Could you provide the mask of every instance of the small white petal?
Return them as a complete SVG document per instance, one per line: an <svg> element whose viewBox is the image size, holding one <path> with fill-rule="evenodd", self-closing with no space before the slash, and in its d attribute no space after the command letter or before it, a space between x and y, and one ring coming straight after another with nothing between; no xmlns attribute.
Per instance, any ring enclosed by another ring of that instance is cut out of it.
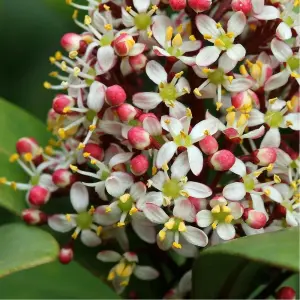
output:
<svg viewBox="0 0 300 300"><path fill-rule="evenodd" d="M135 201L146 194L146 189L147 191L146 185L142 182L137 182L133 184L130 189L130 194L131 196Z"/></svg>
<svg viewBox="0 0 300 300"><path fill-rule="evenodd" d="M266 82L264 87L265 91L270 91L278 88L281 87L286 84L288 80L290 75L287 69L284 69L284 70L276 74L271 76Z"/></svg>
<svg viewBox="0 0 300 300"><path fill-rule="evenodd" d="M162 82L167 82L167 74L165 70L160 64L153 60L151 61L149 61L146 66L146 72L148 76L152 81L158 85Z"/></svg>
<svg viewBox="0 0 300 300"><path fill-rule="evenodd" d="M246 134L243 134L242 137L243 139L248 138L256 139L262 137L264 135L265 131L265 127L263 126L262 126L257 129L251 131Z"/></svg>
<svg viewBox="0 0 300 300"><path fill-rule="evenodd" d="M272 20L276 19L280 17L280 13L278 9L273 6L264 6L262 11L258 14L255 14L254 17L260 20Z"/></svg>
<svg viewBox="0 0 300 300"><path fill-rule="evenodd" d="M223 195L226 199L234 201L239 201L243 199L246 194L246 191L243 183L239 182L234 182L236 183L232 183L225 186L222 193L223 193Z"/></svg>
<svg viewBox="0 0 300 300"><path fill-rule="evenodd" d="M186 116L186 106L180 102L178 101L177 100L174 104L174 107L171 107L169 108L170 116L174 118L179 119L184 118L182 117Z"/></svg>
<svg viewBox="0 0 300 300"><path fill-rule="evenodd" d="M177 144L176 146L175 142L167 142L160 148L157 155L156 164L157 167L160 168L171 160L175 153L177 149Z"/></svg>
<svg viewBox="0 0 300 300"><path fill-rule="evenodd" d="M191 270L187 272L182 276L182 277L179 282L178 287L178 291L180 295L185 295L187 293L191 291L192 287L192 271Z"/></svg>
<svg viewBox="0 0 300 300"><path fill-rule="evenodd" d="M196 57L196 64L199 66L208 66L214 63L218 58L221 52L221 50L215 46L207 46L203 48L202 48Z"/></svg>
<svg viewBox="0 0 300 300"><path fill-rule="evenodd" d="M281 22L278 26L276 30L276 35L279 39L284 40L290 39L292 37L292 33L291 29L285 22Z"/></svg>
<svg viewBox="0 0 300 300"><path fill-rule="evenodd" d="M217 28L216 22L211 18L208 16L204 14L198 14L195 19L195 22L197 27L199 31L202 35L206 34L211 35L215 38L219 36L220 34L219 30Z"/></svg>
<svg viewBox="0 0 300 300"><path fill-rule="evenodd" d="M268 192L267 196L274 201L278 203L280 203L284 200L283 199L279 191L273 187L271 186L266 186L265 188L264 186L262 190L265 192L267 191Z"/></svg>
<svg viewBox="0 0 300 300"><path fill-rule="evenodd" d="M262 141L260 146L261 148L270 147L278 148L280 144L281 139L279 130L277 129L279 128L270 128L268 132L265 135Z"/></svg>
<svg viewBox="0 0 300 300"><path fill-rule="evenodd" d="M106 262L115 262L119 261L122 257L118 252L110 250L103 250L105 251L101 251L97 254L96 258L101 261Z"/></svg>
<svg viewBox="0 0 300 300"><path fill-rule="evenodd" d="M159 224L162 224L168 221L169 217L164 211L163 209L156 205L148 203L146 203L143 211L145 215L151 222Z"/></svg>
<svg viewBox="0 0 300 300"><path fill-rule="evenodd" d="M82 230L81 233L81 239L82 243L89 247L95 247L101 244L101 238L94 232L90 230Z"/></svg>
<svg viewBox="0 0 300 300"><path fill-rule="evenodd" d="M284 122L288 122L287 121L292 123L292 125L287 126L293 130L295 130L299 131L300 129L300 113L290 113L285 116L284 117Z"/></svg>
<svg viewBox="0 0 300 300"><path fill-rule="evenodd" d="M105 200L107 200L107 197L105 191L105 182L103 181L100 182L96 184L98 185L95 186L95 190L98 195L99 195L100 199Z"/></svg>
<svg viewBox="0 0 300 300"><path fill-rule="evenodd" d="M249 127L260 125L264 123L264 113L263 113L256 109L252 109L250 113L250 116L248 120L248 126L251 126Z"/></svg>
<svg viewBox="0 0 300 300"><path fill-rule="evenodd" d="M226 52L224 52L219 59L218 64L219 68L223 69L225 73L227 73L234 69L238 61L230 59Z"/></svg>
<svg viewBox="0 0 300 300"><path fill-rule="evenodd" d="M226 240L230 240L234 238L235 234L235 229L233 225L232 224L228 224L222 223L218 225L216 229L217 233L220 237L221 239Z"/></svg>
<svg viewBox="0 0 300 300"><path fill-rule="evenodd" d="M279 62L286 62L293 54L293 52L291 48L286 43L275 38L271 41L271 48L272 52Z"/></svg>
<svg viewBox="0 0 300 300"><path fill-rule="evenodd" d="M115 155L110 159L109 164L108 163L110 169L111 169L115 166L119 164L125 163L129 161L133 155L133 153L131 152L127 152L125 153L120 153Z"/></svg>
<svg viewBox="0 0 300 300"><path fill-rule="evenodd" d="M197 142L202 139L205 135L206 131L208 131L210 135L211 135L215 134L218 130L218 123L214 118L211 118L201 121L195 125L189 135L192 139L193 143Z"/></svg>
<svg viewBox="0 0 300 300"><path fill-rule="evenodd" d="M234 78L230 84L224 84L225 89L229 91L230 92L238 92L245 91L252 87L254 83L254 81L250 79L246 78L236 78L235 80Z"/></svg>
<svg viewBox="0 0 300 300"><path fill-rule="evenodd" d="M233 60L237 61L241 61L245 56L246 55L246 51L244 47L240 44L235 44L229 49L228 49L226 53L227 53L228 57L232 59Z"/></svg>
<svg viewBox="0 0 300 300"><path fill-rule="evenodd" d="M252 200L253 209L263 213L266 215L266 216L268 220L268 215L265 208L264 202L261 196L256 194L251 193L250 195Z"/></svg>
<svg viewBox="0 0 300 300"><path fill-rule="evenodd" d="M80 182L77 182L73 184L70 190L70 198L73 208L78 212L83 212L87 210L87 207L89 203L89 197L87 188Z"/></svg>
<svg viewBox="0 0 300 300"><path fill-rule="evenodd" d="M59 188L53 183L52 176L49 174L42 174L39 179L39 185L44 187L48 189L51 192L53 192L57 190ZM21 184L18 184L17 187L20 188Z"/></svg>
<svg viewBox="0 0 300 300"><path fill-rule="evenodd" d="M120 8L122 9L122 22L126 27L130 27L134 26L134 18L126 11L124 7Z"/></svg>
<svg viewBox="0 0 300 300"><path fill-rule="evenodd" d="M192 145L187 148L188 158L190 168L194 175L198 176L202 170L203 166L203 157L202 153L199 148L195 147L197 146Z"/></svg>
<svg viewBox="0 0 300 300"><path fill-rule="evenodd" d="M128 55L131 56L136 56L142 53L145 49L146 45L142 43L136 43L129 52Z"/></svg>
<svg viewBox="0 0 300 300"><path fill-rule="evenodd" d="M195 220L196 212L195 208L189 199L182 198L184 199L177 199L175 202L175 203L173 211L174 216L181 218L186 221L190 222L194 222Z"/></svg>
<svg viewBox="0 0 300 300"><path fill-rule="evenodd" d="M99 66L102 72L104 73L108 71L113 67L115 58L114 49L110 46L102 46L104 47L100 47L97 53L97 57Z"/></svg>
<svg viewBox="0 0 300 300"><path fill-rule="evenodd" d="M146 222L139 222L136 218L137 213L135 213L132 218L132 220L131 224L133 229L138 236L139 238L148 243L153 244L155 243L156 239L156 231L154 226L146 225L142 224ZM150 225L150 221L146 219L149 223Z"/></svg>
<svg viewBox="0 0 300 300"><path fill-rule="evenodd" d="M244 231L247 236L250 235L252 235L264 233L264 229L263 228L259 229L254 229L250 227L250 226L243 222L242 221L241 225Z"/></svg>
<svg viewBox="0 0 300 300"><path fill-rule="evenodd" d="M184 41L181 46L180 49L183 53L188 52L196 51L196 50L200 49L201 46L201 42L199 41Z"/></svg>
<svg viewBox="0 0 300 300"><path fill-rule="evenodd" d="M144 210L146 204L149 203L154 204L157 206L161 206L163 203L163 196L161 192L149 192L144 196L140 198L137 202L137 208L141 210Z"/></svg>
<svg viewBox="0 0 300 300"><path fill-rule="evenodd" d="M264 0L252 0L251 3L252 3L253 11L256 14L258 14L262 12L264 5Z"/></svg>
<svg viewBox="0 0 300 300"><path fill-rule="evenodd" d="M102 108L104 103L105 96L105 92L106 88L103 84L97 81L94 81L90 87L90 90L87 99L87 104L88 108L95 111L95 112L99 112Z"/></svg>
<svg viewBox="0 0 300 300"><path fill-rule="evenodd" d="M231 210L231 213L236 221L238 219L243 215L244 210L242 205L238 202L232 202L228 204L228 206Z"/></svg>
<svg viewBox="0 0 300 300"><path fill-rule="evenodd" d="M119 179L117 176L111 176L106 179L105 184L106 189L109 194L114 197L118 197L125 193L125 190L132 184L128 184L131 179L131 183L134 182L133 181L130 175L123 172L113 172L116 173L124 173L124 178L126 175L126 182L122 181L122 180L121 176Z"/></svg>
<svg viewBox="0 0 300 300"><path fill-rule="evenodd" d="M198 226L204 228L210 226L213 222L213 217L211 211L207 210L200 210L196 215L196 221Z"/></svg>
<svg viewBox="0 0 300 300"><path fill-rule="evenodd" d="M151 178L152 183L152 187L153 186L157 189L161 191L162 191L164 183L165 183L166 179L164 172L160 171L158 173Z"/></svg>
<svg viewBox="0 0 300 300"><path fill-rule="evenodd" d="M143 266L137 265L134 270L134 272L133 272L136 277L142 280L152 280L156 279L159 275L159 272L155 269L149 266Z"/></svg>
<svg viewBox="0 0 300 300"><path fill-rule="evenodd" d="M67 220L66 215L54 215L48 218L48 223L49 227L56 231L61 232L63 233L68 232L76 226L75 220L75 216L73 215L71 215L71 220L69 221Z"/></svg>
<svg viewBox="0 0 300 300"><path fill-rule="evenodd" d="M170 26L173 26L171 19L168 17L163 15L159 15L154 17L153 18L153 23L152 30L154 38L155 38L160 45L164 47L166 34L166 28Z"/></svg>
<svg viewBox="0 0 300 300"><path fill-rule="evenodd" d="M162 102L162 100L159 94L158 93L150 92L141 92L143 93L138 93L134 94L132 99L134 105L142 109L151 110L155 108L158 104Z"/></svg>
<svg viewBox="0 0 300 300"><path fill-rule="evenodd" d="M152 136L158 136L162 134L162 127L158 119L154 117L148 116L150 117L146 117L143 121L143 128Z"/></svg>
<svg viewBox="0 0 300 300"><path fill-rule="evenodd" d="M164 49L157 46L153 46L153 51L157 56L161 56L170 57L171 55L165 50Z"/></svg>
<svg viewBox="0 0 300 300"><path fill-rule="evenodd" d="M208 238L206 234L200 229L192 226L186 226L186 231L184 232L182 232L182 236L190 243L197 246L201 247L205 247L208 243Z"/></svg>
<svg viewBox="0 0 300 300"><path fill-rule="evenodd" d="M230 169L230 171L242 177L246 175L246 168L245 164L239 159L237 157L234 164Z"/></svg>
<svg viewBox="0 0 300 300"><path fill-rule="evenodd" d="M157 236L156 241L158 246L161 250L165 251L169 250L172 246L172 244L174 240L174 233L175 232L167 230L169 231L166 231L166 236L164 240L162 242L160 239L158 233Z"/></svg>
<svg viewBox="0 0 300 300"><path fill-rule="evenodd" d="M298 226L298 223L295 217L291 212L287 210L286 215L286 220L288 225L293 226Z"/></svg>
<svg viewBox="0 0 300 300"><path fill-rule="evenodd" d="M118 202L114 201L109 205L105 205L99 206L97 207L93 216L94 221L98 224L107 226L112 225L118 222L122 213L122 212L118 206ZM107 212L107 210L109 207L111 211Z"/></svg>
<svg viewBox="0 0 300 300"><path fill-rule="evenodd" d="M190 168L187 151L184 151L177 156L171 167L172 178L181 178L185 176L189 172Z"/></svg>
<svg viewBox="0 0 300 300"><path fill-rule="evenodd" d="M245 13L239 12L234 13L230 18L228 22L227 29L228 32L233 32L235 35L235 37L241 34L243 31L246 24L246 18L244 14Z"/></svg>
<svg viewBox="0 0 300 300"><path fill-rule="evenodd" d="M206 198L212 195L212 193L211 189L207 186L201 183L190 181L189 181L183 186L184 190L188 192L190 196L197 198Z"/></svg>

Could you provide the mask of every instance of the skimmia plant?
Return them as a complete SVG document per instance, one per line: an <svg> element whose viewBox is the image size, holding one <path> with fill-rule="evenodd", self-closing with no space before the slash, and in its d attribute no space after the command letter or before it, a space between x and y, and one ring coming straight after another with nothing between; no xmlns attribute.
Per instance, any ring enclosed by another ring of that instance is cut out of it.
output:
<svg viewBox="0 0 300 300"><path fill-rule="evenodd" d="M139 258L146 250L160 254L156 257L166 263L170 254L186 258L185 269L165 292L164 298L184 298L190 294L193 259L205 248L248 236L300 226L300 188L298 138L300 127L300 66L299 39L300 29L298 0L160 0L92 0L80 1L66 0L67 4L75 9L73 17L81 32L64 34L61 40L62 49L49 58L55 70L49 74L54 80L44 82L44 88L56 91L52 107L49 111L47 125L53 136L46 147L41 147L33 137L23 137L16 142L17 152L11 155L10 162L19 164L28 176L27 182L15 182L13 178L2 177L0 182L14 189L27 191L25 199L29 208L23 211L23 221L33 225L47 224L52 230L67 235L67 241L62 244L59 258L62 263L69 263L76 254L76 243L100 248L94 259L112 264L106 278L118 293L122 293L134 276L141 280L153 280L164 275L158 264L140 263ZM292 289L284 288L276 293L279 299L291 299L296 296ZM137 239L150 247L136 247ZM52 203L55 207L54 215L47 209ZM53 201L60 196L65 200Z"/></svg>

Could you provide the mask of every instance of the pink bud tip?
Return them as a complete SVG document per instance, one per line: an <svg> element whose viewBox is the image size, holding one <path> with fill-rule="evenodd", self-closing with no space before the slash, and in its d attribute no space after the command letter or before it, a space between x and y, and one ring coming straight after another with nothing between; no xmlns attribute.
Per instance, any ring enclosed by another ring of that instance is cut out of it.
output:
<svg viewBox="0 0 300 300"><path fill-rule="evenodd" d="M28 200L31 204L35 206L39 206L43 205L48 202L49 198L50 198L50 194L49 190L41 186L33 186L29 192Z"/></svg>
<svg viewBox="0 0 300 300"><path fill-rule="evenodd" d="M113 43L114 49L117 55L122 56L127 56L133 47L135 43L135 42L132 37L132 36L126 33L121 33L119 36L114 39Z"/></svg>
<svg viewBox="0 0 300 300"><path fill-rule="evenodd" d="M206 136L205 138L200 141L199 140L199 145L201 149L206 155L210 155L215 153L218 149L218 143L216 139L212 136Z"/></svg>
<svg viewBox="0 0 300 300"><path fill-rule="evenodd" d="M231 6L234 11L240 11L246 14L250 13L252 9L252 4L251 0L232 0Z"/></svg>
<svg viewBox="0 0 300 300"><path fill-rule="evenodd" d="M133 119L134 119L137 114L135 107L130 104L124 103L125 104L121 104L117 109L117 113L121 121L123 121L127 122Z"/></svg>
<svg viewBox="0 0 300 300"><path fill-rule="evenodd" d="M64 247L66 248L61 248L59 255L59 261L63 264L68 264L72 261L74 256L73 249L69 247Z"/></svg>
<svg viewBox="0 0 300 300"><path fill-rule="evenodd" d="M275 162L277 157L277 154L275 149L274 148L266 147L267 148L262 148L257 150L253 152L253 156L257 159L259 167L260 166L266 166Z"/></svg>
<svg viewBox="0 0 300 300"><path fill-rule="evenodd" d="M45 224L47 221L47 215L41 211L40 210L32 209L26 209L22 211L22 218L27 224L34 225L38 225Z"/></svg>
<svg viewBox="0 0 300 300"><path fill-rule="evenodd" d="M109 105L114 106L118 106L124 103L125 101L127 96L125 91L121 86L117 85L115 85L108 87L106 90L106 101Z"/></svg>
<svg viewBox="0 0 300 300"><path fill-rule="evenodd" d="M240 144L241 140L241 137L240 139L239 134L237 130L233 128L228 128L223 131L223 132L230 141L237 144Z"/></svg>
<svg viewBox="0 0 300 300"><path fill-rule="evenodd" d="M242 111L243 112L248 113L251 109L252 106L257 107L259 107L259 99L255 92L254 92L251 90L246 90L248 91L244 91L233 94L231 98L232 105L237 109Z"/></svg>
<svg viewBox="0 0 300 300"><path fill-rule="evenodd" d="M205 11L209 9L212 3L212 1L210 0L188 0L188 5L197 13Z"/></svg>
<svg viewBox="0 0 300 300"><path fill-rule="evenodd" d="M133 147L139 150L142 150L148 147L151 143L151 138L148 132L146 131L141 127L132 127L128 132L128 140Z"/></svg>
<svg viewBox="0 0 300 300"><path fill-rule="evenodd" d="M38 155L39 155L39 150L40 148L37 142L34 138L28 137L23 137L18 140L16 144L16 148L17 152L21 155L23 155L27 153L31 153L32 154L34 158Z"/></svg>
<svg viewBox="0 0 300 300"><path fill-rule="evenodd" d="M246 208L244 211L243 218L244 220L251 228L256 229L260 229L264 227L267 221L267 219L266 215L262 212L254 210L250 208Z"/></svg>
<svg viewBox="0 0 300 300"><path fill-rule="evenodd" d="M147 57L143 54L142 53L135 56L130 56L129 59L129 63L133 70L137 72L145 68L147 61Z"/></svg>
<svg viewBox="0 0 300 300"><path fill-rule="evenodd" d="M69 52L72 51L76 51L80 49L80 42L82 38L81 37L81 36L75 33L68 33L64 35L63 36L61 39L61 45L65 50Z"/></svg>
<svg viewBox="0 0 300 300"><path fill-rule="evenodd" d="M69 107L73 107L75 104L75 100L71 97L67 95L63 94L58 94L53 100L52 107L56 113L60 114L64 114L67 112L63 110L67 108Z"/></svg>
<svg viewBox="0 0 300 300"><path fill-rule="evenodd" d="M236 159L234 155L230 151L226 150L220 150L212 155L210 159L210 163L216 171L226 171L230 169L233 165L234 164Z"/></svg>
<svg viewBox="0 0 300 300"><path fill-rule="evenodd" d="M52 180L54 184L61 188L64 188L72 184L75 180L75 175L68 170L66 169L59 169L55 171L54 172L52 175Z"/></svg>
<svg viewBox="0 0 300 300"><path fill-rule="evenodd" d="M169 4L174 11L178 11L180 10L185 9L186 5L186 0L169 0Z"/></svg>
<svg viewBox="0 0 300 300"><path fill-rule="evenodd" d="M138 118L138 119L141 123L142 122L148 117L151 117L156 119L157 120L158 120L157 116L153 113L145 113L141 114Z"/></svg>
<svg viewBox="0 0 300 300"><path fill-rule="evenodd" d="M283 286L285 287L282 287L277 291L275 299L283 299L292 300L296 299L296 294L295 290L291 287L287 286Z"/></svg>
<svg viewBox="0 0 300 300"><path fill-rule="evenodd" d="M137 176L140 176L147 172L148 168L149 168L149 164L148 160L146 156L142 154L140 154L133 158L130 163L130 168L133 174Z"/></svg>
<svg viewBox="0 0 300 300"><path fill-rule="evenodd" d="M91 157L92 157L98 160L102 161L104 156L104 153L103 148L96 144L92 143L89 143L85 146L84 151L84 152L89 153Z"/></svg>

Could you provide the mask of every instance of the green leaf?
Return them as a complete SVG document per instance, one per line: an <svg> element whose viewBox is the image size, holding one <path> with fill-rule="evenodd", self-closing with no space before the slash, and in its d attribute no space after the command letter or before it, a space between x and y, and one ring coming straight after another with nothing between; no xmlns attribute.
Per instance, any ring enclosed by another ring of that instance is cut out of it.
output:
<svg viewBox="0 0 300 300"><path fill-rule="evenodd" d="M53 261L57 258L59 251L59 247L55 239L48 233L38 228L28 226L22 223L11 223L0 227L0 238L1 242L0 253L0 277L3 277L12 273L47 263Z"/></svg>
<svg viewBox="0 0 300 300"><path fill-rule="evenodd" d="M13 164L8 161L11 154L15 152L15 144L18 139L25 136L34 137L40 144L45 144L49 138L49 134L46 130L45 125L40 121L23 110L14 105L11 104L0 98L0 128L3 128L0 132L0 160L1 170L0 177L5 177L11 181L21 182L25 183L29 181L29 178L17 164L18 163ZM0 189L0 206L5 208L16 214L20 214L25 207L25 193L23 192L13 190L9 187L1 184Z"/></svg>
<svg viewBox="0 0 300 300"><path fill-rule="evenodd" d="M1 299L18 299L22 298L31 299L43 299L47 298L52 299L116 299L120 297L101 281L75 262L73 262L68 265L62 265L56 262L45 265L28 270L16 273L6 277L0 280Z"/></svg>

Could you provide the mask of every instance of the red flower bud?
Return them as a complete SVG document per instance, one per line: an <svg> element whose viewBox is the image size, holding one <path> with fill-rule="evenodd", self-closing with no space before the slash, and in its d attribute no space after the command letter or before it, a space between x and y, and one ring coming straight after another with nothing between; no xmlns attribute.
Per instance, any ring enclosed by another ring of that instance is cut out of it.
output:
<svg viewBox="0 0 300 300"><path fill-rule="evenodd" d="M241 137L240 139L239 134L237 130L233 128L228 128L223 131L223 132L230 141L237 144L240 144L241 140Z"/></svg>
<svg viewBox="0 0 300 300"><path fill-rule="evenodd" d="M27 224L34 225L41 225L46 223L47 221L47 215L43 212L39 210L35 209L26 209L22 211L22 218Z"/></svg>
<svg viewBox="0 0 300 300"><path fill-rule="evenodd" d="M209 9L211 5L212 1L213 0L188 0L188 5L197 13L205 11Z"/></svg>
<svg viewBox="0 0 300 300"><path fill-rule="evenodd" d="M205 154L210 155L214 153L218 150L218 143L216 139L212 136L206 136L205 138L199 141L199 145L201 149Z"/></svg>
<svg viewBox="0 0 300 300"><path fill-rule="evenodd" d="M266 147L267 148L262 148L257 150L253 152L253 156L257 159L259 167L260 166L268 166L268 165L273 163L276 161L277 155L276 151L274 148Z"/></svg>
<svg viewBox="0 0 300 300"><path fill-rule="evenodd" d="M21 155L23 155L27 153L31 153L33 157L34 158L35 158L40 155L40 148L37 142L34 138L28 137L23 137L18 140L16 144L16 148L17 152Z"/></svg>
<svg viewBox="0 0 300 300"><path fill-rule="evenodd" d="M68 112L66 111L64 110L69 107L73 107L75 104L75 100L71 97L67 95L63 94L58 94L53 100L52 107L56 113L60 114L64 114Z"/></svg>
<svg viewBox="0 0 300 300"><path fill-rule="evenodd" d="M114 106L118 106L124 103L126 99L126 93L124 89L120 86L118 85L114 85L107 88L105 94L106 92L106 101L109 105Z"/></svg>
<svg viewBox="0 0 300 300"><path fill-rule="evenodd" d="M145 68L147 61L147 57L143 54L142 53L135 56L130 56L129 59L129 63L133 70L137 72Z"/></svg>
<svg viewBox="0 0 300 300"><path fill-rule="evenodd" d="M138 118L138 119L141 123L142 122L146 119L144 118L151 117L152 117L158 120L157 116L153 113L145 113L141 114Z"/></svg>
<svg viewBox="0 0 300 300"><path fill-rule="evenodd" d="M240 11L246 14L250 13L252 9L252 4L251 0L232 0L231 6L234 11Z"/></svg>
<svg viewBox="0 0 300 300"><path fill-rule="evenodd" d="M43 205L48 202L48 201L50 197L50 191L47 189L41 186L34 186L34 188L33 186L29 192L28 199L28 200L31 204L35 206L39 206Z"/></svg>
<svg viewBox="0 0 300 300"><path fill-rule="evenodd" d="M115 51L119 56L127 56L133 47L135 43L135 42L131 35L130 35L126 33L121 33L119 36L114 39L113 44Z"/></svg>
<svg viewBox="0 0 300 300"><path fill-rule="evenodd" d="M242 112L247 113L251 110L252 106L257 107L259 107L259 100L257 95L256 94L256 93L249 89L249 90L236 93L232 95L231 100L232 104L236 109L241 111Z"/></svg>
<svg viewBox="0 0 300 300"><path fill-rule="evenodd" d="M243 219L251 228L256 229L260 229L264 227L267 221L267 219L266 215L262 212L257 211L250 208L247 208L244 210Z"/></svg>
<svg viewBox="0 0 300 300"><path fill-rule="evenodd" d="M65 247L60 249L59 257L59 261L63 264L68 264L72 261L74 256L73 249L69 247Z"/></svg>
<svg viewBox="0 0 300 300"><path fill-rule="evenodd" d="M124 103L125 104L121 104L117 109L117 113L121 121L129 122L130 120L134 119L137 114L137 109L136 111L135 107L130 104Z"/></svg>
<svg viewBox="0 0 300 300"><path fill-rule="evenodd" d="M151 143L151 138L148 132L146 131L141 127L132 127L128 132L128 140L133 147L139 150L142 150L148 147Z"/></svg>
<svg viewBox="0 0 300 300"><path fill-rule="evenodd" d="M65 50L69 52L72 51L76 51L80 49L80 42L82 38L81 36L75 33L68 33L64 35L63 36L61 39L61 45Z"/></svg>
<svg viewBox="0 0 300 300"><path fill-rule="evenodd" d="M102 161L104 156L104 153L103 148L96 144L92 143L89 143L85 146L84 151L84 152L88 153L94 158L100 161Z"/></svg>
<svg viewBox="0 0 300 300"><path fill-rule="evenodd" d="M52 175L52 180L54 184L61 188L64 188L72 184L75 180L75 175L68 170L66 169L59 169L55 171L54 172Z"/></svg>
<svg viewBox="0 0 300 300"><path fill-rule="evenodd" d="M186 0L169 0L169 4L173 10L178 11L184 9L185 9L186 5Z"/></svg>
<svg viewBox="0 0 300 300"><path fill-rule="evenodd" d="M141 154L139 155L138 155L132 159L131 158L130 167L131 171L134 175L139 176L147 172L147 171L149 167L149 163L148 159L145 155Z"/></svg>
<svg viewBox="0 0 300 300"><path fill-rule="evenodd" d="M285 287L281 287L277 292L275 298L278 299L283 299L292 300L296 299L296 294L295 290L291 287L287 286L283 286Z"/></svg>
<svg viewBox="0 0 300 300"><path fill-rule="evenodd" d="M233 165L234 164L236 159L234 155L230 151L226 150L220 150L212 155L210 158L210 163L216 171L226 171L230 169Z"/></svg>

